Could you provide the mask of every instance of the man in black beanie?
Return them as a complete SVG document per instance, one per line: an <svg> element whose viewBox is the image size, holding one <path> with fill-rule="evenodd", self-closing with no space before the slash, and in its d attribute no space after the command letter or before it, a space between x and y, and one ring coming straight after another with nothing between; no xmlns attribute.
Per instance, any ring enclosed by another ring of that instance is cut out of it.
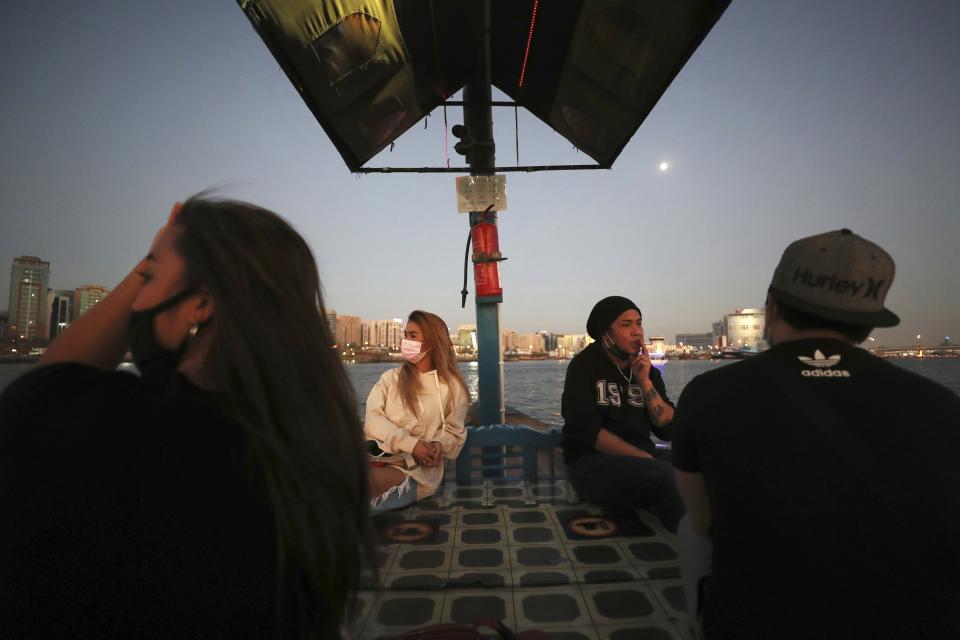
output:
<svg viewBox="0 0 960 640"><path fill-rule="evenodd" d="M572 359L567 370L562 400L564 459L571 471L571 482L587 501L618 512L632 512L638 508L652 508L666 529L674 533L685 508L676 486L673 468L667 453L658 451L651 439L651 432L663 440L671 440L669 425L673 418L674 406L669 400L661 374L651 363L645 344L640 310L631 300L620 296L610 296L599 301L590 313L586 331L595 341Z"/></svg>

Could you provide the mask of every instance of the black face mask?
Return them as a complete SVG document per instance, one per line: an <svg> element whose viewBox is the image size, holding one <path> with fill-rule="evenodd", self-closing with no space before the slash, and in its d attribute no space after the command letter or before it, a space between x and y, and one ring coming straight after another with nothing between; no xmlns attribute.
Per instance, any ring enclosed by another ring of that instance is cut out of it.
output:
<svg viewBox="0 0 960 640"><path fill-rule="evenodd" d="M154 330L154 318L159 314L179 304L195 292L193 288L189 288L148 309L131 311L129 318L127 331L130 344L130 350L135 364L141 375L175 368L187 344L186 340L177 350L170 350L164 347L157 342Z"/></svg>
<svg viewBox="0 0 960 640"><path fill-rule="evenodd" d="M604 345L610 352L613 356L620 360L629 360L631 355L631 354L621 348L617 345L609 332L603 334L602 339Z"/></svg>

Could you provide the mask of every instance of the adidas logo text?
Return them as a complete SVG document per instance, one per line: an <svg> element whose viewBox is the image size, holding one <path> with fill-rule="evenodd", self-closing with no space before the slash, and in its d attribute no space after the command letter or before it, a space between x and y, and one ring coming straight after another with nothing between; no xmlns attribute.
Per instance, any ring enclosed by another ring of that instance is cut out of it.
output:
<svg viewBox="0 0 960 640"><path fill-rule="evenodd" d="M816 369L806 369L801 371L801 375L805 377L841 377L850 378L850 372L846 370L834 370L828 369L824 370Z"/></svg>

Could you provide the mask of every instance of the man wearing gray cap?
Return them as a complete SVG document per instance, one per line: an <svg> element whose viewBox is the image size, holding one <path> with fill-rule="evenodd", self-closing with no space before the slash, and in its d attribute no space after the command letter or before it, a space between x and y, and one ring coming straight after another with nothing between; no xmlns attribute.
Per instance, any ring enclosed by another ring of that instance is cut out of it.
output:
<svg viewBox="0 0 960 640"><path fill-rule="evenodd" d="M674 427L674 465L690 518L681 523L681 553L688 598L698 610L706 638L960 638L960 397L944 387L856 347L876 327L895 326L900 320L883 305L895 272L893 259L880 247L844 229L800 239L787 247L773 275L766 302L766 328L772 348L756 357L695 377L681 395Z"/></svg>
<svg viewBox="0 0 960 640"><path fill-rule="evenodd" d="M620 296L610 296L599 301L590 313L587 323L588 334L596 340L573 358L567 369L561 407L564 422L562 441L565 461L571 471L571 483L586 500L629 518L634 518L636 508L652 508L663 525L673 533L685 509L677 489L672 464L656 449L650 433L669 441L674 408L668 397L660 371L652 366L644 341L641 311L631 300Z"/></svg>

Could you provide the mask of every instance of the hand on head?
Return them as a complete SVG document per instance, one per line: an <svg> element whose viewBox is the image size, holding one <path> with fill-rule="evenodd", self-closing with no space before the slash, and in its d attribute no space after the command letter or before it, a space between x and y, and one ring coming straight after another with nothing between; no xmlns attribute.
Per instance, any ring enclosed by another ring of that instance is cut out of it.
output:
<svg viewBox="0 0 960 640"><path fill-rule="evenodd" d="M182 208L182 203L176 202L173 206L166 222L157 232L152 243L151 242L150 252L152 253L154 249L162 238L167 234L170 233Z"/></svg>
<svg viewBox="0 0 960 640"><path fill-rule="evenodd" d="M170 226L174 224L182 208L182 203L178 201L174 203L172 207L171 212L168 218L167 225L165 226Z"/></svg>

